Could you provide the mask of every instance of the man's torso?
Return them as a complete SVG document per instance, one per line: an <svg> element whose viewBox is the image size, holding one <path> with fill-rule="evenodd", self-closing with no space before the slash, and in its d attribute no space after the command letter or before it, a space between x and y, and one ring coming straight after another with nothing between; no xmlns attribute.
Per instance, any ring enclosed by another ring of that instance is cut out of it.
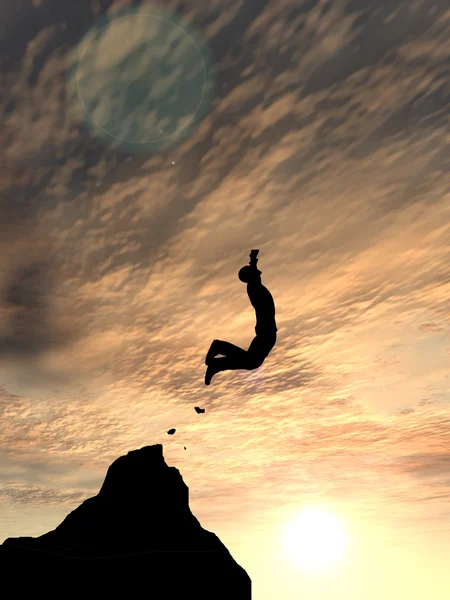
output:
<svg viewBox="0 0 450 600"><path fill-rule="evenodd" d="M255 310L256 316L256 324L255 331L257 335L268 334L273 334L277 332L277 329L275 317L275 307L272 295L266 287L260 283L249 283L247 286L247 292L251 303Z"/></svg>

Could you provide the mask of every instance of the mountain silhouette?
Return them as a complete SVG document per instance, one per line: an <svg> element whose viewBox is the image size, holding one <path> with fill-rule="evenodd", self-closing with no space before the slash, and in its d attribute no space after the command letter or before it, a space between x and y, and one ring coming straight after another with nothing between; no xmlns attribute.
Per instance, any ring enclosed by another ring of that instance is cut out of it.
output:
<svg viewBox="0 0 450 600"><path fill-rule="evenodd" d="M10 590L8 595L33 598L42 595L46 598L58 598L78 595L84 598L146 598L150 600L171 600L189 598L205 600L251 600L251 580L243 568L237 564L225 546L216 535L204 529L189 509L189 491L178 469L168 466L163 458L163 445L157 444L129 452L111 463L99 494L86 500L66 517L54 530L37 537L7 538L0 547L1 588Z"/></svg>

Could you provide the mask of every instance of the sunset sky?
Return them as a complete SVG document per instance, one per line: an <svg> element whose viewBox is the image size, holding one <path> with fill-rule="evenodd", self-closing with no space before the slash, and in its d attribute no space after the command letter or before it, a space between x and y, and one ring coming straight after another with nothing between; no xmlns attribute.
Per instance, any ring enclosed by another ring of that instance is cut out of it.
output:
<svg viewBox="0 0 450 600"><path fill-rule="evenodd" d="M150 2L88 0L4 0L0 6L0 479L0 537L37 536L56 527L70 510L97 493L112 460L144 445L163 444L166 464L177 467L190 490L190 508L205 529L215 532L252 579L253 600L444 600L450 596L450 197L449 102L450 6L447 0L201 0ZM255 314L237 274L254 247L260 249L258 266L276 304L277 344L259 370L221 372L206 387L204 357L214 337L247 348L254 336ZM293 565L281 540L281 530L307 506L322 506L348 530L348 547L340 562L319 574ZM125 90L148 86L140 106L132 107Z"/></svg>

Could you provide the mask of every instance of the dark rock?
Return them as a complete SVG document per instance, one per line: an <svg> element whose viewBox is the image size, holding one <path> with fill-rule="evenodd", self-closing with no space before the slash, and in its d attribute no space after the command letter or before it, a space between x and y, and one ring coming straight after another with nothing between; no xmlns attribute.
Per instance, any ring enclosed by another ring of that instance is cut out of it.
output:
<svg viewBox="0 0 450 600"><path fill-rule="evenodd" d="M205 411L206 410L199 407L195 407L195 412L196 410L197 414L204 413Z"/></svg>
<svg viewBox="0 0 450 600"><path fill-rule="evenodd" d="M169 435L173 435L176 431L176 430L177 429L173 428L167 431L168 436Z"/></svg>
<svg viewBox="0 0 450 600"><path fill-rule="evenodd" d="M161 444L132 451L113 462L109 468L99 494L85 501L65 518L54 530L35 538L31 537L8 538L0 547L0 569L2 573L2 589L9 589L9 597L33 597L58 598L78 595L84 598L147 598L151 600L171 600L189 598L204 600L251 600L251 581L244 569L237 564L227 549L215 534L203 529L189 509L189 491L178 470L165 464Z"/></svg>

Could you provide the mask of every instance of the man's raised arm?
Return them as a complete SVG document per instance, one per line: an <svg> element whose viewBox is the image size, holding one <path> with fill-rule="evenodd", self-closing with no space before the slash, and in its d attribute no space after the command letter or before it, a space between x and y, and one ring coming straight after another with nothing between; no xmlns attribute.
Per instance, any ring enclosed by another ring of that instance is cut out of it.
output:
<svg viewBox="0 0 450 600"><path fill-rule="evenodd" d="M249 263L250 267L255 268L256 270L258 260L257 257L259 250L257 249L252 249L250 255L250 261Z"/></svg>

